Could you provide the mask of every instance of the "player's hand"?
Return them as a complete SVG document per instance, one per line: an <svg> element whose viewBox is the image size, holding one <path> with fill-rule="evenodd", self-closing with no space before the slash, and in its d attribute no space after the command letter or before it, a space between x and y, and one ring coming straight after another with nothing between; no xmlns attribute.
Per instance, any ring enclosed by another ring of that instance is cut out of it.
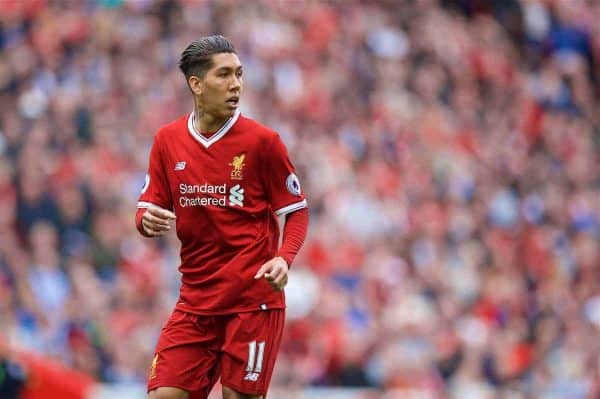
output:
<svg viewBox="0 0 600 399"><path fill-rule="evenodd" d="M278 290L282 290L287 283L288 279L288 272L289 268L287 262L281 257L276 257L263 264L256 274L254 278L259 279L264 277L274 289Z"/></svg>
<svg viewBox="0 0 600 399"><path fill-rule="evenodd" d="M167 210L154 207L149 207L143 215L142 218L142 224L144 231L148 236L153 237L161 236L171 229L170 221L177 219L174 213Z"/></svg>

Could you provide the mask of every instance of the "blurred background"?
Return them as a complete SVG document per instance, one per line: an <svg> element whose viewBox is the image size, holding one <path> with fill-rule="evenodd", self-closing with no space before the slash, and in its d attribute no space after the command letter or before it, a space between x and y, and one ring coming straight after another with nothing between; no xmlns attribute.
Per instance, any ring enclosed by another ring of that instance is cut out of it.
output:
<svg viewBox="0 0 600 399"><path fill-rule="evenodd" d="M174 233L161 240L142 239L134 228L135 204L144 179L152 137L159 126L192 110L191 98L176 63L187 44L201 35L221 33L233 40L246 70L242 112L279 131L288 147L310 203L311 217L309 236L293 267L287 293L289 309L284 341L273 380L271 398L326 398L598 399L600 388L600 2L591 0L236 1L88 0L74 1L0 0L0 398L144 399L145 379L160 329L173 307L178 293L178 244Z"/></svg>

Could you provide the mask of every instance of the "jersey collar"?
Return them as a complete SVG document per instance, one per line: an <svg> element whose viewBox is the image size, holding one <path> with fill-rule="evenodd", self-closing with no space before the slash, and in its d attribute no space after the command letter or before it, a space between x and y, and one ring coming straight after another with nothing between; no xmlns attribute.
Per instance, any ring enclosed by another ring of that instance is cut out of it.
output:
<svg viewBox="0 0 600 399"><path fill-rule="evenodd" d="M207 138L200 133L195 127L194 120L195 122L195 112L192 112L188 118L188 130L192 137L202 144L206 148L213 144L225 135L237 121L240 115L240 111L241 110L237 109L232 117L228 119L222 127L209 138Z"/></svg>

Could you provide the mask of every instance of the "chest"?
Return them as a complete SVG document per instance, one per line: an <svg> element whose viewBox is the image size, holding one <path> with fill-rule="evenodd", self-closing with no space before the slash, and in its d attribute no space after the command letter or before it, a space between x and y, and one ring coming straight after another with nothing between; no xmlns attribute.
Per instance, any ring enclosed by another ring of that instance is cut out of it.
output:
<svg viewBox="0 0 600 399"><path fill-rule="evenodd" d="M189 137L185 137L179 142L168 146L168 152L164 158L167 165L164 165L171 188L176 192L196 191L201 190L208 194L212 191L217 192L236 185L260 189L263 162L260 158L260 149L253 140L243 140L232 135L223 138L207 147Z"/></svg>

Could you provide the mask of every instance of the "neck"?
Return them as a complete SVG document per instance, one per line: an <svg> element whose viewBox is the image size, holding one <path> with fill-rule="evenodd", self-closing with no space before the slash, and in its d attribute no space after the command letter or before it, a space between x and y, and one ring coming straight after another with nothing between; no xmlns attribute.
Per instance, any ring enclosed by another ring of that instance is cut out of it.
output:
<svg viewBox="0 0 600 399"><path fill-rule="evenodd" d="M210 133L215 132L221 128L229 118L217 117L211 114L204 112L200 107L196 105L195 108L195 116L194 120L195 128L201 133Z"/></svg>

